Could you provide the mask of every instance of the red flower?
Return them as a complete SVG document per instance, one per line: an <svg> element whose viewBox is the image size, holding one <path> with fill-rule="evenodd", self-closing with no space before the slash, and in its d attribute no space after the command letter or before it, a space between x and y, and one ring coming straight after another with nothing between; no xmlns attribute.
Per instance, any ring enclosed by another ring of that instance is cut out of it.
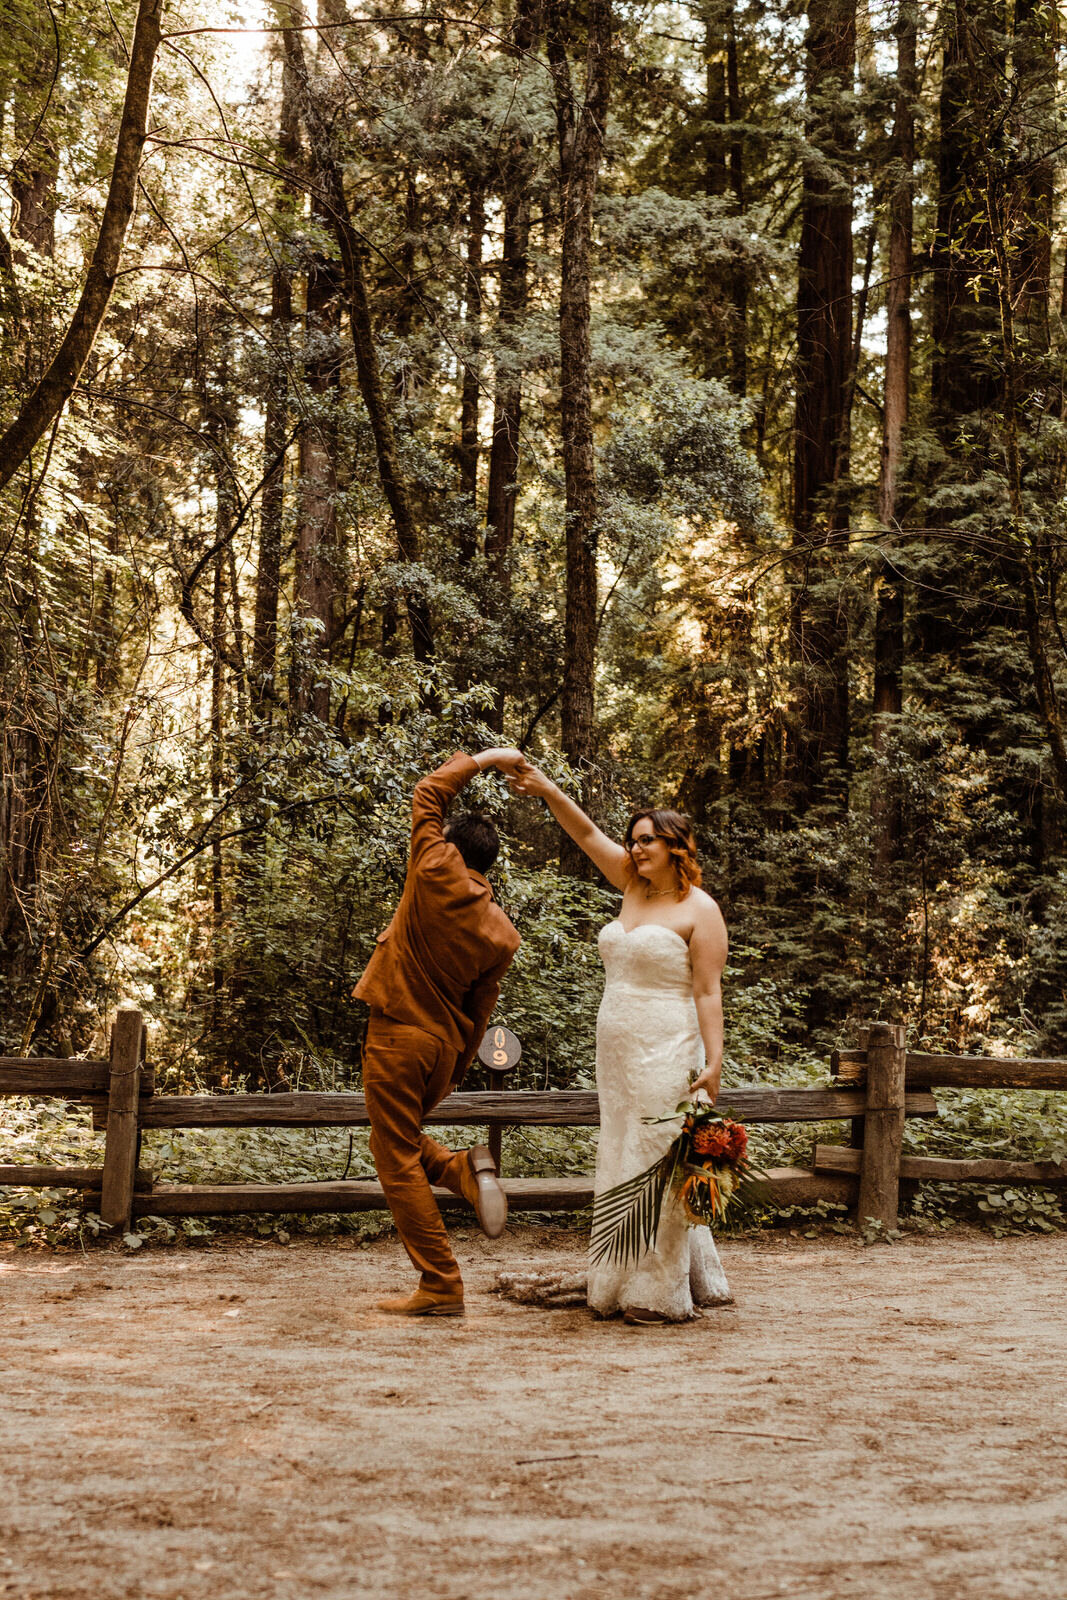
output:
<svg viewBox="0 0 1067 1600"><path fill-rule="evenodd" d="M697 1128L692 1137L692 1148L695 1154L702 1156L710 1156L722 1154L721 1129L712 1124L706 1123Z"/></svg>
<svg viewBox="0 0 1067 1600"><path fill-rule="evenodd" d="M735 1122L729 1124L729 1154L734 1162L739 1162L745 1158L747 1150L748 1141L746 1128L741 1124Z"/></svg>

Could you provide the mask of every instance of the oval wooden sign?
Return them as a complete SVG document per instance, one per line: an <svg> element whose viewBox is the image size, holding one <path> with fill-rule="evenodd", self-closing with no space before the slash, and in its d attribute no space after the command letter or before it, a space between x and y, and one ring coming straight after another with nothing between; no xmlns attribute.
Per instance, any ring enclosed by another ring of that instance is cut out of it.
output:
<svg viewBox="0 0 1067 1600"><path fill-rule="evenodd" d="M488 1028L477 1051L479 1060L491 1070L503 1072L512 1070L518 1063L521 1057L522 1049L521 1043L516 1034L506 1027L494 1023Z"/></svg>

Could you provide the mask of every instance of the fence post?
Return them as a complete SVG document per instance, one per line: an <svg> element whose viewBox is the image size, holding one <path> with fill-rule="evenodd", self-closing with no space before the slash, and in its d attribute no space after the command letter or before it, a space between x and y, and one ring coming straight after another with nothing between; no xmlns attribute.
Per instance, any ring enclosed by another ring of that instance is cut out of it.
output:
<svg viewBox="0 0 1067 1600"><path fill-rule="evenodd" d="M488 1068L491 1089L495 1091L503 1090L508 1072L514 1069L521 1057L522 1049L520 1040L511 1030L501 1025L494 1025L487 1030L479 1046L477 1054L482 1063ZM498 1119L490 1119L488 1123L488 1148L499 1173L502 1156L502 1130L506 1124Z"/></svg>
<svg viewBox="0 0 1067 1600"><path fill-rule="evenodd" d="M111 1034L109 1095L101 1196L101 1220L107 1227L128 1229L131 1221L139 1141L139 1097L144 1025L141 1010L134 1004L126 1001L117 1011Z"/></svg>
<svg viewBox="0 0 1067 1600"><path fill-rule="evenodd" d="M900 1165L905 1114L905 1077L906 1055L904 1026L877 1022L870 1026L867 1037L866 1097L857 1219L862 1228L871 1220L890 1230L897 1226L900 1180Z"/></svg>

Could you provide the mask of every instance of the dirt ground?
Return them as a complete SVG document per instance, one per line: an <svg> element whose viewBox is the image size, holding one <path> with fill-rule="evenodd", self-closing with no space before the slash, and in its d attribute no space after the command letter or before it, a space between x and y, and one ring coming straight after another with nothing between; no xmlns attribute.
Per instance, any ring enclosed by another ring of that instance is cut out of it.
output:
<svg viewBox="0 0 1067 1600"><path fill-rule="evenodd" d="M581 1265L581 1236L525 1226L495 1244L462 1230L456 1239L469 1290L465 1320L401 1322L373 1310L374 1296L409 1286L410 1273L394 1239L369 1245L221 1243L204 1249L79 1257L0 1253L0 1595L6 1600L341 1600L412 1596L436 1600L574 1600L729 1596L733 1599L1062 1600L1067 1583L1067 1237L993 1239L970 1231L864 1249L851 1240L762 1237L723 1249L738 1304L682 1328L641 1329L592 1321L584 1311L522 1309L487 1292L500 1268Z"/></svg>

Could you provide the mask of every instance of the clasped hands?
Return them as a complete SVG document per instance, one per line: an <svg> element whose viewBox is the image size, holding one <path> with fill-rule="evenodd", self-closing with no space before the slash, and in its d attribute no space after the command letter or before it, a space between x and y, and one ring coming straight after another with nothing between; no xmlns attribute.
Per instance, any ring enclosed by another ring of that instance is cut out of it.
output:
<svg viewBox="0 0 1067 1600"><path fill-rule="evenodd" d="M528 760L517 747L494 747L481 752L473 758L480 768L497 768L514 794L543 797L554 787L550 779Z"/></svg>
<svg viewBox="0 0 1067 1600"><path fill-rule="evenodd" d="M512 792L524 796L545 797L554 787L550 779L526 758L517 747L492 747L473 757L478 766L483 769L493 767L500 771Z"/></svg>

